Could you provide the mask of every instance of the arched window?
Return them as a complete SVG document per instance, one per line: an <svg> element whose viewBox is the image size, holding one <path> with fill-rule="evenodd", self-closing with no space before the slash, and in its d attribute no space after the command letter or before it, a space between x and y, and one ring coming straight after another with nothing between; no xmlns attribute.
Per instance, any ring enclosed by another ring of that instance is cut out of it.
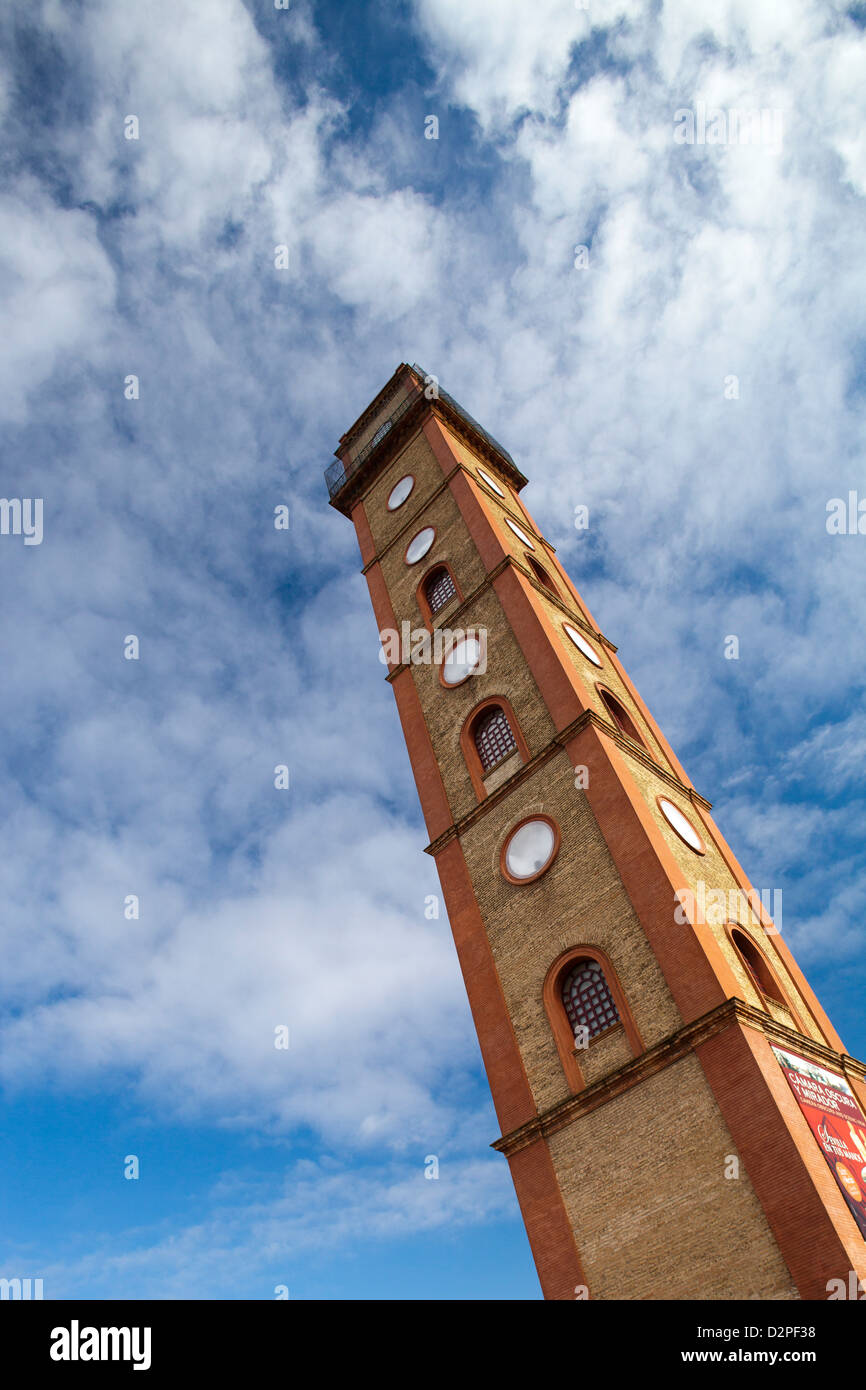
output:
<svg viewBox="0 0 866 1390"><path fill-rule="evenodd" d="M432 631L435 625L437 614L443 611L445 607L455 599L462 603L463 596L455 574L447 562L439 560L433 562L430 568L423 572L415 592L416 601L425 625Z"/></svg>
<svg viewBox="0 0 866 1390"><path fill-rule="evenodd" d="M737 928L730 928L729 933L732 941L745 967L748 974L759 993L790 1009L788 1002L760 950L745 932Z"/></svg>
<svg viewBox="0 0 866 1390"><path fill-rule="evenodd" d="M456 586L449 570L444 565L432 571L425 582L424 592L431 616L440 611L457 593Z"/></svg>
<svg viewBox="0 0 866 1390"><path fill-rule="evenodd" d="M562 987L562 999L573 1033L577 1034L579 1029L586 1028L589 1040L618 1023L620 1018L601 964L593 959L585 959L578 962L566 977Z"/></svg>
<svg viewBox="0 0 866 1390"><path fill-rule="evenodd" d="M637 1057L644 1052L644 1045L613 964L599 948L586 944L569 948L550 965L542 991L544 1005L565 1076L573 1092L579 1092L586 1083L580 1059L586 1058L586 1047L595 1038L617 1029L621 1025L632 1056Z"/></svg>
<svg viewBox="0 0 866 1390"><path fill-rule="evenodd" d="M535 560L530 556L526 557L531 570L538 582L552 593L558 597L558 592L551 578L545 569Z"/></svg>
<svg viewBox="0 0 866 1390"><path fill-rule="evenodd" d="M460 733L460 744L475 794L480 802L485 799L490 789L486 784L487 777L516 751L524 765L530 760L530 752L522 733L518 719L507 698L502 693L487 697L471 710L465 720ZM508 774L510 764L504 770L504 775Z"/></svg>
<svg viewBox="0 0 866 1390"><path fill-rule="evenodd" d="M517 740L504 711L499 705L485 708L475 721L473 732L474 741L483 773L487 773L507 756L517 749Z"/></svg>
<svg viewBox="0 0 866 1390"><path fill-rule="evenodd" d="M599 685L598 689L602 700L612 720L626 736L643 745L643 741L629 713L617 698L605 689Z"/></svg>

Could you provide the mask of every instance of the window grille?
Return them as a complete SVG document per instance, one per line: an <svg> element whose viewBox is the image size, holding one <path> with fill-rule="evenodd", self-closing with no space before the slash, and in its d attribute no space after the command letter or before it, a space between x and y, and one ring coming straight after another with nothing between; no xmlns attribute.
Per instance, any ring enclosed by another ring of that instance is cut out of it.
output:
<svg viewBox="0 0 866 1390"><path fill-rule="evenodd" d="M585 1026L590 1039L618 1022L619 1016L601 965L593 960L583 960L568 975L562 990L563 1001L574 1033Z"/></svg>
<svg viewBox="0 0 866 1390"><path fill-rule="evenodd" d="M425 592L431 615L434 615L444 607L457 593L453 578L446 568L436 569L427 582L425 588Z"/></svg>
<svg viewBox="0 0 866 1390"><path fill-rule="evenodd" d="M487 772L517 748L516 740L502 707L496 707L484 712L477 723L474 737L483 772Z"/></svg>

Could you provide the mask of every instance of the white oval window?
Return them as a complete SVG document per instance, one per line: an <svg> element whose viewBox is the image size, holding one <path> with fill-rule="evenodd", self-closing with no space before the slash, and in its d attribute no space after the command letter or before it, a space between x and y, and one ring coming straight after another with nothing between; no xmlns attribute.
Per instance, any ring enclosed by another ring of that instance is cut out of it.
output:
<svg viewBox="0 0 866 1390"><path fill-rule="evenodd" d="M420 531L409 544L406 551L405 559L407 564L412 564L416 563L427 554L434 542L435 532L431 526Z"/></svg>
<svg viewBox="0 0 866 1390"><path fill-rule="evenodd" d="M701 837L695 828L677 806L666 798L659 797L658 804L665 818L678 835L695 851L699 853L705 853L705 847Z"/></svg>
<svg viewBox="0 0 866 1390"><path fill-rule="evenodd" d="M567 623L563 625L565 631L573 643L583 655L595 665L600 668L602 663L595 651L578 630Z"/></svg>
<svg viewBox="0 0 866 1390"><path fill-rule="evenodd" d="M389 510L395 510L401 506L407 499L413 490L414 484L414 477L411 475L405 475L395 486L390 493L387 504Z"/></svg>
<svg viewBox="0 0 866 1390"><path fill-rule="evenodd" d="M552 826L547 820L533 819L525 822L507 839L504 856L504 867L509 876L517 880L526 880L538 876L552 860L556 846L556 836Z"/></svg>
<svg viewBox="0 0 866 1390"><path fill-rule="evenodd" d="M505 518L506 523L517 537L531 550L534 550L534 546L531 540L521 528L509 518Z"/></svg>
<svg viewBox="0 0 866 1390"><path fill-rule="evenodd" d="M480 465L477 469L478 474L483 480L498 496L503 497L506 495L497 483Z"/></svg>
<svg viewBox="0 0 866 1390"><path fill-rule="evenodd" d="M475 637L466 637L457 642L448 653L442 665L442 682L448 686L455 686L468 677L478 664L481 657L481 644Z"/></svg>

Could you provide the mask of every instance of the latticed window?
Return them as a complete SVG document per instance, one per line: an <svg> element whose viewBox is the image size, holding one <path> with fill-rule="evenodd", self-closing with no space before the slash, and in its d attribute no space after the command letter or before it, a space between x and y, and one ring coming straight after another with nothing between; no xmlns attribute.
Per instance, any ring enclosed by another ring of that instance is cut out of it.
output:
<svg viewBox="0 0 866 1390"><path fill-rule="evenodd" d="M425 592L431 614L438 613L456 594L456 588L452 577L448 569L443 567L434 571L426 583Z"/></svg>
<svg viewBox="0 0 866 1390"><path fill-rule="evenodd" d="M601 965L596 961L589 959L578 963L568 976L563 986L562 997L574 1033L585 1027L590 1039L619 1021L619 1016Z"/></svg>
<svg viewBox="0 0 866 1390"><path fill-rule="evenodd" d="M476 747L483 771L486 772L517 748L516 740L507 718L502 708L497 706L483 712L476 725L474 735Z"/></svg>

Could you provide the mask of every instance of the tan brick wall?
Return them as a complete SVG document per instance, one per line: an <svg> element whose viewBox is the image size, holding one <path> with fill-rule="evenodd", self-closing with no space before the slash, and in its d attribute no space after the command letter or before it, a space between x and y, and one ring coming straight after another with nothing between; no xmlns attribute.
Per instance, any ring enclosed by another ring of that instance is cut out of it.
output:
<svg viewBox="0 0 866 1390"><path fill-rule="evenodd" d="M726 1159L737 1153L697 1058L690 1054L557 1132L548 1141L593 1299L795 1299L799 1298L743 1165L737 1179L724 1178Z"/></svg>
<svg viewBox="0 0 866 1390"><path fill-rule="evenodd" d="M581 1048L577 1054L586 1085L590 1085L617 1069L633 1058L633 1052L623 1026L621 1025L591 1040L586 1048Z"/></svg>
<svg viewBox="0 0 866 1390"><path fill-rule="evenodd" d="M424 435L419 430L378 477L363 496L364 507L378 555L405 531L407 536L400 547L401 553L414 532L424 524L420 517L432 494L444 483L444 475ZM395 511L388 511L387 500L395 484L408 473L415 477L415 485L407 501Z"/></svg>
<svg viewBox="0 0 866 1390"><path fill-rule="evenodd" d="M432 499L404 531L397 542L384 553L381 560L382 569L398 622L408 619L414 626L423 626L423 616L416 598L417 586L427 571L440 561L447 561L452 569L461 592L465 595L484 582L486 573L461 513L450 491L446 488ZM435 527L436 536L433 546L426 556L414 565L406 565L405 549L414 535L426 526ZM500 624L507 627L500 616Z"/></svg>
<svg viewBox="0 0 866 1390"><path fill-rule="evenodd" d="M564 951L580 944L594 945L606 953L614 965L646 1047L656 1044L683 1023L654 955L628 899L583 791L575 788L573 772L564 750L551 757L501 802L462 833L461 844L471 874L533 1094L540 1111L570 1095L542 999L543 984L551 963ZM557 820L562 836L560 851L551 869L534 883L515 885L505 880L498 869L501 847L510 826L533 812L544 812ZM609 1057L608 1071L629 1058L620 1051ZM582 1052L581 1067L595 1076L598 1067Z"/></svg>
<svg viewBox="0 0 866 1390"><path fill-rule="evenodd" d="M527 666L518 643L504 617L497 595L491 587L486 587L460 613L454 622L464 628L485 629L488 633L487 671L472 676L460 686L447 690L440 684L438 667L415 664L412 673L425 714L435 756L441 770L455 819L466 814L478 804L460 744L460 734L465 721L472 709L483 700L503 695L511 704L531 756L549 745L555 731L553 723ZM468 558L457 544L449 546L447 557L459 575L472 567Z"/></svg>

